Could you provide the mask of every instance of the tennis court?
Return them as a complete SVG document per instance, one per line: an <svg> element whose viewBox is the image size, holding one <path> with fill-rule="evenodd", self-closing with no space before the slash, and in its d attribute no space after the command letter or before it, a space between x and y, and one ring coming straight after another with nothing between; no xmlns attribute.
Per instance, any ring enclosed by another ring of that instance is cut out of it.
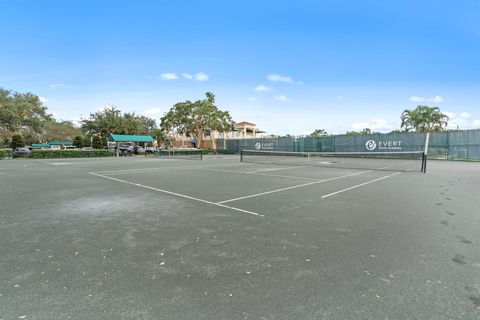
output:
<svg viewBox="0 0 480 320"><path fill-rule="evenodd" d="M421 173L422 159L400 159L399 166L387 167L384 160L362 159L367 165L357 168L339 159L287 161L273 161L271 156L242 162L239 155L214 155L198 160L154 158L14 160L0 162L1 211L0 216L0 319L96 319L142 319L475 319L480 317L480 216L478 208L479 163L429 161L427 173Z"/></svg>

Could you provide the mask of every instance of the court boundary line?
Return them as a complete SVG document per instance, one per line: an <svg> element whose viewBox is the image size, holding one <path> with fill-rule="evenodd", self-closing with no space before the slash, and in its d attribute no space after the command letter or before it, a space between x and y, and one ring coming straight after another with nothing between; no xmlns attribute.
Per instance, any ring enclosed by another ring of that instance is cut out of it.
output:
<svg viewBox="0 0 480 320"><path fill-rule="evenodd" d="M170 191L149 186L136 183L104 175L92 172L89 172L89 174L95 176L130 185L155 191L162 193L171 195L203 203L232 210L260 217L264 217L264 215L259 213L230 206L198 198L191 196Z"/></svg>
<svg viewBox="0 0 480 320"><path fill-rule="evenodd" d="M322 199L335 195L354 189L373 183L379 181L398 175L404 172L398 172L393 174L392 174L375 179L356 185L340 190L324 195L320 198Z"/></svg>
<svg viewBox="0 0 480 320"><path fill-rule="evenodd" d="M215 166L241 166L241 163L220 163L218 164L193 165L183 166L160 167L158 168L143 168L111 170L92 172L94 173L101 174L116 175L132 173L145 173L153 171L160 171L175 170L182 169L199 168Z"/></svg>
<svg viewBox="0 0 480 320"><path fill-rule="evenodd" d="M258 172L247 172L231 170L214 169L210 168L208 168L204 169L210 171L223 172L230 173L243 174L258 175L262 176L277 177L292 179L306 180L313 181L317 181L318 179L309 178L305 177L299 177L295 176L283 175L270 174Z"/></svg>
<svg viewBox="0 0 480 320"><path fill-rule="evenodd" d="M307 183L272 190L241 197L229 199L217 202L215 203L220 204L227 203L240 200L256 197L265 195L284 191L299 188L331 181L357 175L374 171L375 170L367 170L346 175L338 176L331 178L314 181Z"/></svg>

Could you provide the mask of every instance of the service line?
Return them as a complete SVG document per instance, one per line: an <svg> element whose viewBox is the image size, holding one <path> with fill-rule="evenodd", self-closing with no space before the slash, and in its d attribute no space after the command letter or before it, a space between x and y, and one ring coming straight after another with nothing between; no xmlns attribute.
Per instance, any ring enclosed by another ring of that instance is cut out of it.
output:
<svg viewBox="0 0 480 320"><path fill-rule="evenodd" d="M322 183L335 180L344 178L361 174L371 172L374 170L369 170L367 171L363 171L350 174L346 175L338 176L332 178L320 180L293 186L281 188L268 191L254 194L242 197L225 200L218 202L217 203L217 204L221 204L236 201L265 195L280 192L289 190L308 186Z"/></svg>
<svg viewBox="0 0 480 320"><path fill-rule="evenodd" d="M263 176L276 177L292 179L305 180L314 181L318 181L318 179L303 177L284 175L270 174L258 172L249 172L230 170L218 169L206 168L205 170L211 171L222 172L239 174L243 174L258 175Z"/></svg>
<svg viewBox="0 0 480 320"><path fill-rule="evenodd" d="M354 189L373 183L378 181L383 180L400 174L403 172L399 172L392 174L379 178L372 180L347 188L328 194L322 196L321 199L322 199L341 193Z"/></svg>

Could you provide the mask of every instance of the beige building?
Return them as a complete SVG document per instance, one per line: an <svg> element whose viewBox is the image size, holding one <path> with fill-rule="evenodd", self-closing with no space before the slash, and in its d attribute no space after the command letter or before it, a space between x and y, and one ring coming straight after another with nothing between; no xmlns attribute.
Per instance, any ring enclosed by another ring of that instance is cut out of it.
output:
<svg viewBox="0 0 480 320"><path fill-rule="evenodd" d="M216 148L215 141L217 139L244 139L261 138L265 132L256 127L256 124L245 121L234 123L234 128L232 131L224 132L212 131L208 132L203 138L203 147L215 149ZM176 133L171 135L174 139L174 143L176 147L190 145L191 138Z"/></svg>

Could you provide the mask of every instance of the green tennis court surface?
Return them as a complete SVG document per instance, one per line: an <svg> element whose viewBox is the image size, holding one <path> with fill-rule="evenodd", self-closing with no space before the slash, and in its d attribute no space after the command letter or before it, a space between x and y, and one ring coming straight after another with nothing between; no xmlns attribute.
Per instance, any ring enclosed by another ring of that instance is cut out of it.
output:
<svg viewBox="0 0 480 320"><path fill-rule="evenodd" d="M241 163L238 156L204 156L202 161L187 161L162 157L106 159L66 159L1 161L0 169L0 319L402 319L480 319L480 214L478 209L479 163L429 161L427 173L315 166L310 165Z"/></svg>

